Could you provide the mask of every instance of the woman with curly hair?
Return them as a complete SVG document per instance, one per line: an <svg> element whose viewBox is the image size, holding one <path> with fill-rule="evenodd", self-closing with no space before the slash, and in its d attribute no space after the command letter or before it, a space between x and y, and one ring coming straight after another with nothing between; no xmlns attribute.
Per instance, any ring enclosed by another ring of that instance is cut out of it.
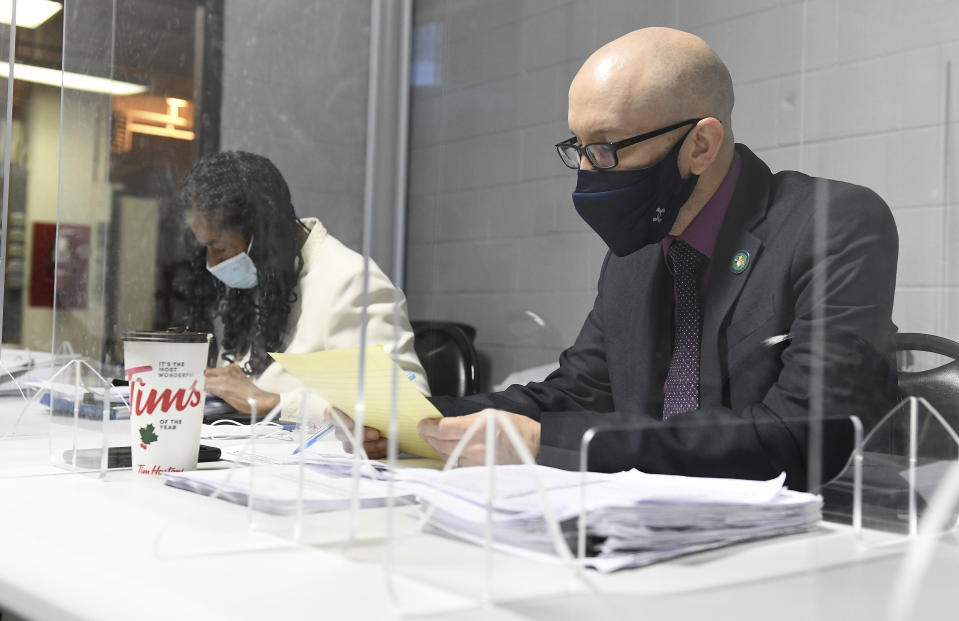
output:
<svg viewBox="0 0 959 621"><path fill-rule="evenodd" d="M217 367L206 370L206 390L223 399L239 411L249 412L248 397L253 397L261 414L281 404L283 418L295 419L302 405L297 397L300 384L268 356L268 352L300 353L359 346L361 321L363 258L330 235L317 219L296 217L288 186L277 168L267 158L239 150L211 156L196 163L185 177L180 195L180 205L198 244L192 269L188 324L191 329L215 333L219 349ZM413 348L413 335L406 314L405 298L394 304L394 287L372 260L369 266L367 344L381 344L422 392L428 394L426 377ZM398 313L401 332L394 350L393 315Z"/></svg>

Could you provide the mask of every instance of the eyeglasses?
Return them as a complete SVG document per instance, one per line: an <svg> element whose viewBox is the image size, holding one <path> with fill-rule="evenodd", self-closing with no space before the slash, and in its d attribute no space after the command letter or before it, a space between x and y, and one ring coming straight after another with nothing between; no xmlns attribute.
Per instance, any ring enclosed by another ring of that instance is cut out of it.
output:
<svg viewBox="0 0 959 621"><path fill-rule="evenodd" d="M658 136L687 125L698 123L702 118L697 119L689 119L666 127L612 143L601 142L591 143L584 146L577 145L575 136L555 145L556 150L564 164L569 168L577 170L580 166L581 157L584 153L592 166L598 169L610 169L618 165L617 151L626 147Z"/></svg>

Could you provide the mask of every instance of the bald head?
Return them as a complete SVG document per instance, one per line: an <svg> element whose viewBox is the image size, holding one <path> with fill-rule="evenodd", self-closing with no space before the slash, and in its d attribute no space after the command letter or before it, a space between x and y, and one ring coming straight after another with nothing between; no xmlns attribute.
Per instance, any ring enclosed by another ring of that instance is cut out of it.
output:
<svg viewBox="0 0 959 621"><path fill-rule="evenodd" d="M730 128L733 94L732 84L728 70L712 49L698 36L668 28L645 28L625 35L605 45L589 57L574 78L569 91L569 123L575 133L579 127L593 135L603 134L600 140L619 139L690 118L714 117L720 120L725 128ZM732 141L732 132L728 131L728 139Z"/></svg>
<svg viewBox="0 0 959 621"><path fill-rule="evenodd" d="M670 234L679 236L692 221L721 184L735 155L731 121L733 94L731 78L724 64L703 40L689 33L667 28L647 28L632 32L605 45L589 57L576 75L570 87L568 118L570 129L580 144L620 141L685 121L699 119L697 123L683 126L657 136L618 149L616 167L621 170L644 168L662 160L674 145L680 145L675 164L682 179L694 174L698 178L692 193L680 209ZM581 156L580 167L588 169L593 164Z"/></svg>

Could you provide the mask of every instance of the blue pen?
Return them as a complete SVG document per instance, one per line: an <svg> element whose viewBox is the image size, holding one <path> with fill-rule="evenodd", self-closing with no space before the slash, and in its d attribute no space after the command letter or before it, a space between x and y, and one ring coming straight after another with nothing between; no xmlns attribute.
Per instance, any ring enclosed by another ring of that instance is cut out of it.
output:
<svg viewBox="0 0 959 621"><path fill-rule="evenodd" d="M308 438L304 444L303 449L308 448L331 432L335 429L335 425L327 425ZM298 447L293 451L293 455L300 453L300 447Z"/></svg>

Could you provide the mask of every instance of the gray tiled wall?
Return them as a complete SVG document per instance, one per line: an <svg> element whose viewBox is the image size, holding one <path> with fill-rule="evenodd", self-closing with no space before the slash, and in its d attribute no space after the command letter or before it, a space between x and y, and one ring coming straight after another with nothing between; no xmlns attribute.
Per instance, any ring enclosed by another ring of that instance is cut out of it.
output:
<svg viewBox="0 0 959 621"><path fill-rule="evenodd" d="M550 145L566 137L566 89L577 68L594 48L634 28L652 25L680 26L705 38L728 63L738 93L733 125L738 141L748 144L776 170L788 168L871 186L892 206L900 229L900 259L895 318L902 330L932 332L959 339L959 255L950 247L959 234L959 190L954 172L959 158L959 2L938 0L609 0L417 0L418 61L433 65L438 81L413 85L407 290L412 316L466 321L477 326L479 348L491 358L494 383L515 369L551 362L575 336L591 304L605 247L576 216L569 197L575 177L561 165Z"/></svg>
<svg viewBox="0 0 959 621"><path fill-rule="evenodd" d="M245 149L268 157L278 166L290 186L298 215L319 217L337 238L357 250L361 242L366 129L369 46L370 2L363 0L313 0L298 2L287 0L230 0L224 3L224 59L221 149Z"/></svg>

